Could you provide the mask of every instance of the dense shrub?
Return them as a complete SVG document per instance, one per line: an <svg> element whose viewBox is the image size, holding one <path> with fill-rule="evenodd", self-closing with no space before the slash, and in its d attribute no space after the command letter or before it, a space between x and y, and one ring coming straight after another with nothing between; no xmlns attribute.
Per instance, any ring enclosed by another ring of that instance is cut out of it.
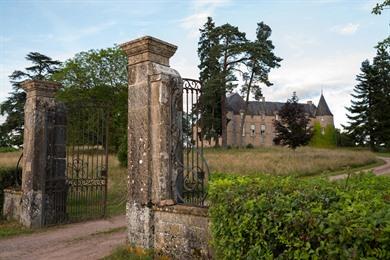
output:
<svg viewBox="0 0 390 260"><path fill-rule="evenodd" d="M14 186L16 182L15 178L21 174L20 169L17 176L15 167L0 167L0 218L2 215L3 202L4 196L3 191L6 187L7 188Z"/></svg>
<svg viewBox="0 0 390 260"><path fill-rule="evenodd" d="M336 131L334 127L335 126L329 125L327 126L322 130L320 123L315 123L313 129L313 135L310 141L310 146L320 148L329 148L336 147L337 142L337 138Z"/></svg>
<svg viewBox="0 0 390 260"><path fill-rule="evenodd" d="M212 180L210 187L211 214L213 243L218 258L227 259L271 259L275 258L288 259L296 258L301 259L357 259L368 257L379 259L390 259L390 177L377 177L369 175L355 177L335 183L319 179L302 180L289 177L275 177L267 176L254 178L237 176Z"/></svg>

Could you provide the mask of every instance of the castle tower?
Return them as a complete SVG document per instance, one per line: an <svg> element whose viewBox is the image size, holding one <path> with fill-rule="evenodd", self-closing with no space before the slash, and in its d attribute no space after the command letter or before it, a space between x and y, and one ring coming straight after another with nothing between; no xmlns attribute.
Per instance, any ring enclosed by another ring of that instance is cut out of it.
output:
<svg viewBox="0 0 390 260"><path fill-rule="evenodd" d="M322 128L324 128L329 125L330 125L334 126L334 122L333 115L330 110L324 97L322 93L315 113L316 121L318 121L320 124Z"/></svg>

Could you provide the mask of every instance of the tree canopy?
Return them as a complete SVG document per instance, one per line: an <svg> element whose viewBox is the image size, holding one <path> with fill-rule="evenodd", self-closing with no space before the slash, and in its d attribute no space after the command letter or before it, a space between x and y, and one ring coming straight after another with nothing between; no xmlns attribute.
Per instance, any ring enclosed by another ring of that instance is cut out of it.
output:
<svg viewBox="0 0 390 260"><path fill-rule="evenodd" d="M372 150L376 150L382 147L390 149L390 60L390 49L383 46L377 46L377 53L372 62L366 60L362 63L361 72L357 77L358 84L355 87L352 96L351 106L347 108L348 112L347 116L349 120L349 124L345 128L356 144L364 146L368 145Z"/></svg>
<svg viewBox="0 0 390 260"><path fill-rule="evenodd" d="M274 46L270 40L271 28L262 22L258 24L256 38L253 42L248 40L245 33L240 31L238 27L233 26L227 23L217 27L210 16L207 21L200 30L201 34L198 45L198 55L200 59L200 79L203 85L202 98L203 105L202 116L204 125L202 130L206 139L214 138L218 144L219 137L222 137L222 145L226 147L226 129L228 121L226 107L226 94L230 92L237 87L238 76L243 77L247 84L242 85L242 92L248 93L253 93L255 97L259 97L261 93L260 83L268 86L272 85L268 78L268 74L271 68L279 66L280 58L276 57L273 53ZM242 70L246 67L246 71Z"/></svg>
<svg viewBox="0 0 390 260"><path fill-rule="evenodd" d="M274 123L276 135L274 139L275 144L286 145L291 148L295 149L300 146L308 144L312 136L312 129L309 125L310 120L305 114L302 104L297 103L299 100L295 92L294 92L292 96L283 106L279 112L279 116L280 120L275 120Z"/></svg>
<svg viewBox="0 0 390 260"><path fill-rule="evenodd" d="M32 66L28 67L23 71L19 70L14 71L9 77L13 88L9 97L4 102L0 104L0 114L6 117L5 122L0 127L0 146L21 146L23 143L24 108L24 106L26 99L26 94L22 89L20 83L28 79L46 80L50 79L53 74L57 72L61 63L43 54L36 52L29 52L25 59L32 63Z"/></svg>

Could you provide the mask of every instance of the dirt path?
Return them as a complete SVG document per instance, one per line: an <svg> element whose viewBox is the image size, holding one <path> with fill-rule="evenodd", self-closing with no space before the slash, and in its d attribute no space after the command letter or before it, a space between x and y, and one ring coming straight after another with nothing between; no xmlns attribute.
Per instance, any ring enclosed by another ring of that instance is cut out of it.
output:
<svg viewBox="0 0 390 260"><path fill-rule="evenodd" d="M376 157L379 159L383 160L385 163L386 164L362 171L365 172L372 170L374 174L378 176L383 175L390 173L390 157ZM348 174L343 174L339 175L331 176L328 178L331 180L335 180L344 179L348 177Z"/></svg>
<svg viewBox="0 0 390 260"><path fill-rule="evenodd" d="M75 259L79 260L84 259L99 259L109 254L114 249L120 245L125 243L125 216L119 216L110 219L93 221L67 225L56 228L50 229L41 233L19 236L7 239L0 240L0 259L66 259L68 260Z"/></svg>

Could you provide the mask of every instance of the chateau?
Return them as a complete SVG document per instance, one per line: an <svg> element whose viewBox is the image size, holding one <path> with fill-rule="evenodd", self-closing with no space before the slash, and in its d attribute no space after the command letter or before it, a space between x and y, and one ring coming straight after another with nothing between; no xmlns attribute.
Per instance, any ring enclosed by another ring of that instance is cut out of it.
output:
<svg viewBox="0 0 390 260"><path fill-rule="evenodd" d="M277 102L265 101L264 97L259 101L250 101L248 105L248 112L245 118L244 131L240 134L241 115L245 106L245 102L239 94L235 93L227 97L227 116L228 120L227 129L227 144L233 146L239 146L242 137L243 145L251 144L254 146L270 146L274 145L275 129L273 124L274 120L279 120L278 113L284 104L281 102ZM310 125L312 126L316 123L320 124L322 133L324 133L326 126L330 125L334 125L333 115L331 112L323 95L321 95L318 105L316 106L310 101L302 105L306 114L310 119Z"/></svg>

